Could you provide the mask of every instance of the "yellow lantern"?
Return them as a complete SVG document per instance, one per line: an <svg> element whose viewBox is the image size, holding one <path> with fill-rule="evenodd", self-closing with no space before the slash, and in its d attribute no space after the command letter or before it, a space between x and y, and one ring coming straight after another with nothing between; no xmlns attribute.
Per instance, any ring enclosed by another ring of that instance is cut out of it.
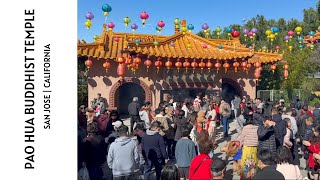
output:
<svg viewBox="0 0 320 180"><path fill-rule="evenodd" d="M296 33L299 35L300 35L303 29L301 29L303 28L299 26L295 28Z"/></svg>
<svg viewBox="0 0 320 180"><path fill-rule="evenodd" d="M289 48L290 52L291 54L291 52L293 48L294 47L290 45L288 48Z"/></svg>
<svg viewBox="0 0 320 180"><path fill-rule="evenodd" d="M86 29L90 29L90 28L92 25L92 23L90 19L88 19L85 23Z"/></svg>
<svg viewBox="0 0 320 180"><path fill-rule="evenodd" d="M266 30L265 34L268 36L273 33L272 32L271 30L270 30Z"/></svg>

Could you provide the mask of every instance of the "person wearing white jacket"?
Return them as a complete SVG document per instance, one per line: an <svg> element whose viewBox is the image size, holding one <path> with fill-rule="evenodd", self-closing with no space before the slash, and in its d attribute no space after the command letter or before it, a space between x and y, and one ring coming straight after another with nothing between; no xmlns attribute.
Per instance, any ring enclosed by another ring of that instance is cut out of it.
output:
<svg viewBox="0 0 320 180"><path fill-rule="evenodd" d="M134 173L134 171L139 163L138 145L136 141L128 137L128 133L129 129L127 126L123 125L119 127L118 132L120 137L118 138L111 144L108 152L107 161L109 168L112 169L113 176L113 180L126 180L133 179Z"/></svg>

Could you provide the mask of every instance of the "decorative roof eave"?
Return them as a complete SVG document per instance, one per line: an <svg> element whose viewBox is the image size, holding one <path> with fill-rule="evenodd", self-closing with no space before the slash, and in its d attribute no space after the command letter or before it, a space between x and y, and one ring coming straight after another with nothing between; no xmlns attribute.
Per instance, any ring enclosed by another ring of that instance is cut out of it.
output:
<svg viewBox="0 0 320 180"><path fill-rule="evenodd" d="M272 53L256 52L255 52L253 56L250 58L248 60L249 63L253 63L257 62L264 63L268 63L280 61L282 60L283 54L279 54L275 53L271 54Z"/></svg>
<svg viewBox="0 0 320 180"><path fill-rule="evenodd" d="M303 42L303 43L308 44L310 43L310 38L312 38L308 35L309 36L305 36ZM318 33L314 33L316 34L313 36L316 40L320 41L320 32L316 32Z"/></svg>

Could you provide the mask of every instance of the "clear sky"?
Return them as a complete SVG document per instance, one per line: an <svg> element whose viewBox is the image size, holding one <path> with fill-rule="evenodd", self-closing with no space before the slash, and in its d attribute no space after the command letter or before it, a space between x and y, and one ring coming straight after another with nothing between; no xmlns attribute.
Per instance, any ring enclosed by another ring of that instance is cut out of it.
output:
<svg viewBox="0 0 320 180"><path fill-rule="evenodd" d="M131 19L131 24L135 22L138 26L136 33L149 34L157 34L155 28L158 21L162 20L165 22L165 26L161 32L162 35L172 35L174 31L174 27L173 20L178 17L181 20L186 19L188 24L192 23L195 28L193 32L197 32L201 30L201 25L206 22L212 30L217 26L225 27L231 24L243 24L242 19L249 19L258 15L263 15L268 19L278 19L282 17L287 20L293 18L303 20L303 9L312 7L315 8L318 0L242 0L196 0L198 1L190 0L110 0L106 1L102 0L78 0L78 39L82 39L92 43L94 35L100 35L102 31L102 24L112 22L115 24L114 32L132 32L130 25L125 29L122 19L127 16ZM86 20L85 15L88 11L94 14L94 18L92 21L92 26L88 31L85 27L84 23ZM101 8L103 4L108 4L113 8L106 20ZM140 16L141 11L146 11L149 15L145 28L143 28Z"/></svg>

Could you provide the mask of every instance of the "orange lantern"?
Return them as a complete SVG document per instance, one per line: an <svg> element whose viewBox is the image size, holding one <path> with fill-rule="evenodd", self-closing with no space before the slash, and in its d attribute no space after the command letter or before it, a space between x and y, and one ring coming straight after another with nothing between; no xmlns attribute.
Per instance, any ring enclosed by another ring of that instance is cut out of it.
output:
<svg viewBox="0 0 320 180"><path fill-rule="evenodd" d="M238 70L239 65L240 67L240 63L239 62L235 62L234 61L233 66L235 70L236 73Z"/></svg>
<svg viewBox="0 0 320 180"><path fill-rule="evenodd" d="M105 71L108 72L108 70L111 66L111 63L107 62L103 63L103 67L107 70Z"/></svg>
<svg viewBox="0 0 320 180"><path fill-rule="evenodd" d="M260 70L257 68L255 71L254 76L256 80L259 80L260 76Z"/></svg>
<svg viewBox="0 0 320 180"><path fill-rule="evenodd" d="M203 61L202 59L201 62L199 64L199 68L201 68L201 73L204 67L205 68L206 65Z"/></svg>
<svg viewBox="0 0 320 180"><path fill-rule="evenodd" d="M190 62L189 64L188 60L185 60L184 64L183 62L183 66L185 69L187 73L188 68L190 68Z"/></svg>
<svg viewBox="0 0 320 180"><path fill-rule="evenodd" d="M156 68L157 66L157 73L158 73L161 66L162 66L162 62L160 58L159 57L155 63Z"/></svg>
<svg viewBox="0 0 320 180"><path fill-rule="evenodd" d="M282 67L284 67L284 70L288 70L289 67L288 64L286 64Z"/></svg>
<svg viewBox="0 0 320 180"><path fill-rule="evenodd" d="M179 73L179 70L182 66L182 64L179 59L178 59L176 63L175 64L176 67Z"/></svg>
<svg viewBox="0 0 320 180"><path fill-rule="evenodd" d="M167 67L167 72L168 72L170 68L171 68L173 63L168 59L168 60L165 64L166 69Z"/></svg>
<svg viewBox="0 0 320 180"><path fill-rule="evenodd" d="M147 73L148 71L148 70L152 64L152 61L149 59L147 59L144 63L145 66L147 66Z"/></svg>
<svg viewBox="0 0 320 180"><path fill-rule="evenodd" d="M276 65L274 64L273 63L270 67L270 68L272 71L274 73L276 69Z"/></svg>
<svg viewBox="0 0 320 180"><path fill-rule="evenodd" d="M261 67L261 63L260 62L256 62L255 64L254 62L254 67L258 68Z"/></svg>
<svg viewBox="0 0 320 180"><path fill-rule="evenodd" d="M248 62L246 69L247 74L250 69L252 65L249 63Z"/></svg>
<svg viewBox="0 0 320 180"><path fill-rule="evenodd" d="M209 59L207 63L206 64L207 69L208 67L209 73L212 67L213 67L213 63L209 62L211 61Z"/></svg>
<svg viewBox="0 0 320 180"><path fill-rule="evenodd" d="M218 72L221 67L221 63L217 62L216 61L215 65L214 65L217 70L217 74Z"/></svg>
<svg viewBox="0 0 320 180"><path fill-rule="evenodd" d="M123 57L118 57L116 61L121 64L125 62L125 58Z"/></svg>
<svg viewBox="0 0 320 180"><path fill-rule="evenodd" d="M91 68L93 64L92 60L89 59L85 61L85 64L88 69L90 69Z"/></svg>
<svg viewBox="0 0 320 180"><path fill-rule="evenodd" d="M123 80L123 77L125 73L125 65L123 63L119 63L118 67L117 68L117 73L121 80L122 78Z"/></svg>
<svg viewBox="0 0 320 180"><path fill-rule="evenodd" d="M228 70L229 67L230 69L230 64L227 62L226 61L223 65L223 66L225 69L225 74Z"/></svg>
<svg viewBox="0 0 320 180"><path fill-rule="evenodd" d="M243 71L246 71L247 66L247 62L245 61L241 63L241 67L243 68Z"/></svg>
<svg viewBox="0 0 320 180"><path fill-rule="evenodd" d="M191 64L191 66L193 69L193 74L195 70L198 66L198 63L194 60Z"/></svg>
<svg viewBox="0 0 320 180"><path fill-rule="evenodd" d="M134 58L134 63L138 64L137 65L141 64L142 60L138 57Z"/></svg>
<svg viewBox="0 0 320 180"><path fill-rule="evenodd" d="M288 70L284 70L284 78L287 79L289 75Z"/></svg>
<svg viewBox="0 0 320 180"><path fill-rule="evenodd" d="M134 61L130 66L131 67L131 71L135 74L135 73L138 68L138 63L137 65Z"/></svg>

